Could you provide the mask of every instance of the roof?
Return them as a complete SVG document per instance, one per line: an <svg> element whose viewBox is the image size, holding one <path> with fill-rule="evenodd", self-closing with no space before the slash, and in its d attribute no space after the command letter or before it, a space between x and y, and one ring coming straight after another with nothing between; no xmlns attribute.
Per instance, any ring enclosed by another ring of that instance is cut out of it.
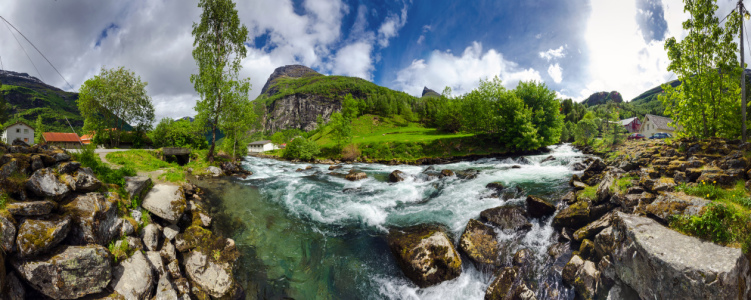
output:
<svg viewBox="0 0 751 300"><path fill-rule="evenodd" d="M7 128L8 128L15 125L20 124L24 125L28 127L33 130L35 129L31 126L22 121L18 121L6 127Z"/></svg>
<svg viewBox="0 0 751 300"><path fill-rule="evenodd" d="M672 122L672 119L667 117L660 116L648 114L646 114L645 119L645 123L647 119L652 121L652 122L658 129L669 130L675 130L675 128L668 126L668 123Z"/></svg>
<svg viewBox="0 0 751 300"><path fill-rule="evenodd" d="M44 140L48 142L80 142L80 139L78 135L74 133L66 133L48 132L44 132L43 135Z"/></svg>
<svg viewBox="0 0 751 300"><path fill-rule="evenodd" d="M261 140L263 141L258 141L250 143L249 145L263 145L268 144L273 142L269 140Z"/></svg>
<svg viewBox="0 0 751 300"><path fill-rule="evenodd" d="M638 118L637 117L634 117L626 119L620 121L620 124L625 126L626 125L627 125L634 121L634 120L638 120Z"/></svg>

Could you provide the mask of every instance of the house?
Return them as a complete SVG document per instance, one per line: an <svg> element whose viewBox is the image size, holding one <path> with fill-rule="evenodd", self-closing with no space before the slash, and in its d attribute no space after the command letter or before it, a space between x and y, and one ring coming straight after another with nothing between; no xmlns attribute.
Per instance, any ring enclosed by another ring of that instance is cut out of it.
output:
<svg viewBox="0 0 751 300"><path fill-rule="evenodd" d="M642 124L638 117L635 117L626 119L620 121L620 124L630 133L640 132L638 131L640 130Z"/></svg>
<svg viewBox="0 0 751 300"><path fill-rule="evenodd" d="M94 136L93 132L92 134L87 134L80 137L81 142L85 145L89 145L92 141L94 137Z"/></svg>
<svg viewBox="0 0 751 300"><path fill-rule="evenodd" d="M2 141L7 144L11 144L14 140L20 140L32 146L35 143L34 138L34 128L23 122L19 121L9 126L3 131L2 136Z"/></svg>
<svg viewBox="0 0 751 300"><path fill-rule="evenodd" d="M82 144L79 136L75 133L66 133L48 132L44 132L43 137L44 141L49 145L54 145L66 149L76 149L81 148Z"/></svg>
<svg viewBox="0 0 751 300"><path fill-rule="evenodd" d="M668 126L669 123L672 122L672 119L666 117L646 114L642 123L640 131L644 136L649 137L658 132L667 133L673 134L676 130L676 128Z"/></svg>
<svg viewBox="0 0 751 300"><path fill-rule="evenodd" d="M269 140L261 140L263 141L258 141L248 144L248 152L253 153L258 153L266 151L281 149L276 145L274 144Z"/></svg>

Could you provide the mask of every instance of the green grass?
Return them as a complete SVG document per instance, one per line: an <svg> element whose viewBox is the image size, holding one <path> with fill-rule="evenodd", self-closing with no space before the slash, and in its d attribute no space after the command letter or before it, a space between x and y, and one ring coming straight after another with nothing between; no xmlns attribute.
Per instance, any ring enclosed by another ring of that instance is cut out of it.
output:
<svg viewBox="0 0 751 300"><path fill-rule="evenodd" d="M117 152L111 152L106 155L106 159L112 163L138 171L147 172L151 172L159 170L166 171L157 178L168 182L179 183L185 182L185 173L188 168L193 168L193 175L205 175L205 169L211 165L205 159L208 150L192 150L191 155L191 159L188 164L181 166L175 162L168 163L157 158L158 153L154 151L142 150L132 150ZM222 161L221 157L217 157L216 163Z"/></svg>
<svg viewBox="0 0 751 300"><path fill-rule="evenodd" d="M584 189L580 191L578 196L580 200L586 200L595 201L597 198L597 186L589 186Z"/></svg>
<svg viewBox="0 0 751 300"><path fill-rule="evenodd" d="M614 192L625 193L629 188L633 186L633 180L637 180L638 179L636 176L628 175L620 178L616 180L615 184L611 188Z"/></svg>
<svg viewBox="0 0 751 300"><path fill-rule="evenodd" d="M691 185L681 184L676 187L676 191L681 191L689 195L705 198L705 199L724 203L735 206L740 206L739 209L750 210L751 208L751 198L746 191L744 181L738 181L732 188L726 189L718 186L714 183L704 182L700 182L695 185Z"/></svg>

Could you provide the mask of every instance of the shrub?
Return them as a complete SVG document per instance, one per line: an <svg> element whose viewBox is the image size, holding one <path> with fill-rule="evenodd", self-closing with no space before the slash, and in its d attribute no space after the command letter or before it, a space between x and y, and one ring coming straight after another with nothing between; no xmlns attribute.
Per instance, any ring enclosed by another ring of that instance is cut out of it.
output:
<svg viewBox="0 0 751 300"><path fill-rule="evenodd" d="M296 159L309 160L320 153L320 149L316 143L307 139L303 137L297 137L290 142L284 150L283 157L289 159Z"/></svg>
<svg viewBox="0 0 751 300"><path fill-rule="evenodd" d="M671 227L692 235L719 243L725 244L733 242L744 242L747 238L750 218L733 207L720 203L712 203L707 205L704 212L701 216L688 216L682 215L674 216L669 223Z"/></svg>
<svg viewBox="0 0 751 300"><path fill-rule="evenodd" d="M359 157L361 153L359 149L357 144L349 144L342 149L342 159L346 161L353 161Z"/></svg>

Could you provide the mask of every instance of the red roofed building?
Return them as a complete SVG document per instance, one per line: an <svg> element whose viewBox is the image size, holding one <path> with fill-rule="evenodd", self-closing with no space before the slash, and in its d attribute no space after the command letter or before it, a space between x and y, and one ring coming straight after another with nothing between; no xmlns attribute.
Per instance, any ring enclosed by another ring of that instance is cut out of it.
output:
<svg viewBox="0 0 751 300"><path fill-rule="evenodd" d="M80 137L81 142L85 145L89 145L92 141L94 137L94 134L87 134Z"/></svg>
<svg viewBox="0 0 751 300"><path fill-rule="evenodd" d="M47 132L43 132L43 139L48 145L52 145L67 149L76 149L81 148L81 140L76 133L67 133Z"/></svg>

